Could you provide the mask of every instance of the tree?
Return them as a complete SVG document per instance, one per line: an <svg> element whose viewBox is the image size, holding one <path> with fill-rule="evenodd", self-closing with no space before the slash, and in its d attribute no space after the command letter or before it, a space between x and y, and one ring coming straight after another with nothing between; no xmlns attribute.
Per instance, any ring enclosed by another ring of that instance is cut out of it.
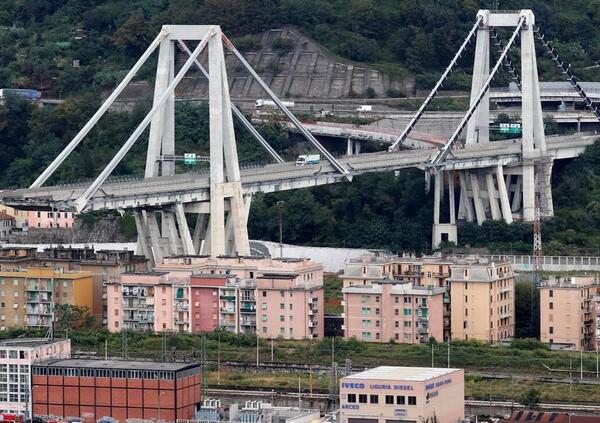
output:
<svg viewBox="0 0 600 423"><path fill-rule="evenodd" d="M520 399L521 404L528 408L534 409L538 407L541 398L539 389L533 388L528 388L523 394Z"/></svg>
<svg viewBox="0 0 600 423"><path fill-rule="evenodd" d="M68 304L56 304L54 307L55 330L62 331L77 328L82 328L89 329L96 325L96 321L92 315L90 315L88 307Z"/></svg>

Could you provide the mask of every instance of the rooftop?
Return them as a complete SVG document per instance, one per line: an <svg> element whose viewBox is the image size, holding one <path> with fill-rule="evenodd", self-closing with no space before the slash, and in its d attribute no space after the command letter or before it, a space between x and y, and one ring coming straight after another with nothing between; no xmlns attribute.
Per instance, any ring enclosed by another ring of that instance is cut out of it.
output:
<svg viewBox="0 0 600 423"><path fill-rule="evenodd" d="M165 362L148 361L108 360L80 359L60 359L58 360L51 360L37 364L38 366L53 367L86 368L101 369L134 370L167 371L178 371L190 368L199 367L200 363Z"/></svg>
<svg viewBox="0 0 600 423"><path fill-rule="evenodd" d="M14 338L0 341L0 347L37 347L45 345L49 345L65 341L66 339L57 339L35 338Z"/></svg>
<svg viewBox="0 0 600 423"><path fill-rule="evenodd" d="M364 379L387 380L393 381L397 380L404 381L414 381L418 382L423 381L427 381L436 378L454 373L461 369L438 368L422 367L407 367L385 366L381 366L376 368L371 369L345 377L344 379Z"/></svg>

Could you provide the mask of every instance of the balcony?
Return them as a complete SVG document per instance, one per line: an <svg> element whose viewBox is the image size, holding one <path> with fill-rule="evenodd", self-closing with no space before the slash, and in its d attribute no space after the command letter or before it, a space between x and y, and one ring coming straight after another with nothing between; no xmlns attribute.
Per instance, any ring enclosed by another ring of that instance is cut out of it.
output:
<svg viewBox="0 0 600 423"><path fill-rule="evenodd" d="M27 290L29 292L52 292L52 288L47 286L41 285L29 285L28 283L26 291Z"/></svg>
<svg viewBox="0 0 600 423"><path fill-rule="evenodd" d="M256 312L256 308L252 306L253 307L247 306L242 306L240 310L241 313L254 313Z"/></svg>
<svg viewBox="0 0 600 423"><path fill-rule="evenodd" d="M422 309L427 309L428 307L428 306L425 302L425 304L422 303L418 303L417 306L417 308Z"/></svg>
<svg viewBox="0 0 600 423"><path fill-rule="evenodd" d="M309 320L308 325L309 328L313 328L317 326L317 322L313 322L312 320Z"/></svg>
<svg viewBox="0 0 600 423"><path fill-rule="evenodd" d="M443 297L443 303L448 304L451 302L450 297L448 294L444 294Z"/></svg>
<svg viewBox="0 0 600 423"><path fill-rule="evenodd" d="M26 309L26 314L29 315L40 315L51 316L52 312L49 306L45 307L35 307L27 306Z"/></svg>
<svg viewBox="0 0 600 423"><path fill-rule="evenodd" d="M508 311L506 312L500 312L498 315L500 319L503 319L508 318L512 316L512 312Z"/></svg>
<svg viewBox="0 0 600 423"><path fill-rule="evenodd" d="M513 291L512 290L512 287L508 286L509 287L503 287L500 289L500 293L504 293Z"/></svg>
<svg viewBox="0 0 600 423"><path fill-rule="evenodd" d="M226 314L231 314L235 313L235 308L231 307L227 307L225 308L221 308L220 311L221 313Z"/></svg>
<svg viewBox="0 0 600 423"><path fill-rule="evenodd" d="M27 297L27 302L30 303L51 303L51 298L50 298L46 296L31 296L31 295Z"/></svg>
<svg viewBox="0 0 600 423"><path fill-rule="evenodd" d="M175 303L174 309L180 311L187 311L189 308L189 304L185 304L177 303L176 305Z"/></svg>

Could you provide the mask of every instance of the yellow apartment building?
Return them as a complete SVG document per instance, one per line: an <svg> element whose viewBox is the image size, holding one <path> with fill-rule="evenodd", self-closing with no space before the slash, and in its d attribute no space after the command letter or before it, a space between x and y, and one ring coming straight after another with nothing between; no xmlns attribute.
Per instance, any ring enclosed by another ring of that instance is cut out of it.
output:
<svg viewBox="0 0 600 423"><path fill-rule="evenodd" d="M540 341L550 344L550 348L572 350L592 350L596 348L595 338L596 290L594 278L590 277L555 277L542 283L540 287Z"/></svg>
<svg viewBox="0 0 600 423"><path fill-rule="evenodd" d="M102 296L97 295L98 289L94 287L94 278L90 272L68 272L58 271L51 268L32 267L22 270L4 271L0 272L0 330L18 327L50 327L53 305L68 304L86 307L93 316L100 317L102 313Z"/></svg>
<svg viewBox="0 0 600 423"><path fill-rule="evenodd" d="M514 276L511 265L507 263L494 263L482 258L475 257L455 261L451 268L450 286L451 290L451 331L453 339L464 340L472 339L489 342L496 342L513 338L515 329L514 292Z"/></svg>

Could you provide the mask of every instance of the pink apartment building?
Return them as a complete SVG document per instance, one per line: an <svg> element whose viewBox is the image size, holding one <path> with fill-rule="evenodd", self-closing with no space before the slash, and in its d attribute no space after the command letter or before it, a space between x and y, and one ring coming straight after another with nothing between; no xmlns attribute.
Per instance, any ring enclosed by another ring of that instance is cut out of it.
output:
<svg viewBox="0 0 600 423"><path fill-rule="evenodd" d="M107 284L107 322L108 330L112 332L119 332L123 329L128 330L171 331L177 330L176 317L177 304L175 300L179 288L183 290L188 289L183 286L176 286L179 281L169 280L168 272L152 272L136 273L122 273L119 278L110 280Z"/></svg>
<svg viewBox="0 0 600 423"><path fill-rule="evenodd" d="M56 211L52 212L40 211L33 211L29 210L27 213L27 226L31 228L73 228L74 218L74 213L70 212L62 212Z"/></svg>
<svg viewBox="0 0 600 423"><path fill-rule="evenodd" d="M263 274L257 278L257 330L260 336L269 338L282 337L286 339L323 338L324 334L324 292L322 280L308 279L296 274L272 274Z"/></svg>
<svg viewBox="0 0 600 423"><path fill-rule="evenodd" d="M443 315L445 287L426 287L416 286L409 282L381 280L370 285L352 286L343 288L344 326L345 339L353 338L370 342L388 342L392 340L403 343L427 343L432 338L439 340L444 340L444 319Z"/></svg>
<svg viewBox="0 0 600 423"><path fill-rule="evenodd" d="M281 336L288 339L319 338L324 336L323 286L322 266L305 259L233 258L186 257L166 258L164 263L156 267L154 272L144 273L123 273L119 279L112 280L107 287L107 324L110 331L117 332L122 329L188 332L196 333L210 331L220 327L235 333L249 333L271 338Z"/></svg>

